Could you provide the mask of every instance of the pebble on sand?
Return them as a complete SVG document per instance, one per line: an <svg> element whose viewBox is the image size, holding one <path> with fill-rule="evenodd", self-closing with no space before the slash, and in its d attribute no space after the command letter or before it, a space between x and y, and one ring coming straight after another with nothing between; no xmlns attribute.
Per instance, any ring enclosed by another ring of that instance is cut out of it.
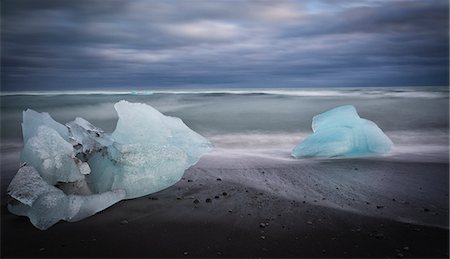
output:
<svg viewBox="0 0 450 259"><path fill-rule="evenodd" d="M375 233L374 237L377 239L384 239L384 234L379 232L378 232L376 233Z"/></svg>

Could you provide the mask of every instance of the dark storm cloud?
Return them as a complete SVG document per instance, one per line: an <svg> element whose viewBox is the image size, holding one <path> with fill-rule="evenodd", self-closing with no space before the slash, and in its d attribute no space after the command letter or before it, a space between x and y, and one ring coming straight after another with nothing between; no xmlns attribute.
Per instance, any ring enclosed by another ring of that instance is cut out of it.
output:
<svg viewBox="0 0 450 259"><path fill-rule="evenodd" d="M144 0L122 1L105 0L61 1L5 0L1 2L2 32L2 90L91 88L162 87L272 87L441 85L448 85L448 36L448 1L421 0L311 1L152 1Z"/></svg>

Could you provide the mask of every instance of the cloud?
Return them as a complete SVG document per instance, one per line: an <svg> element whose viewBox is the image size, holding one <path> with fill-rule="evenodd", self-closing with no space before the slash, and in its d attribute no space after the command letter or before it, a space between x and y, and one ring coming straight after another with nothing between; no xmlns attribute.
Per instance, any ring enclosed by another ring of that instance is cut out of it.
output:
<svg viewBox="0 0 450 259"><path fill-rule="evenodd" d="M179 36L188 38L204 40L226 40L230 39L235 38L241 35L239 27L231 23L215 21L206 20L202 20L198 21L187 23L164 25L166 26L162 27L175 36Z"/></svg>
<svg viewBox="0 0 450 259"><path fill-rule="evenodd" d="M272 3L267 5L263 5L255 12L255 16L260 19L272 22L290 22L297 21L302 18L303 12L301 4L293 2L286 2L282 1L278 2L273 0Z"/></svg>
<svg viewBox="0 0 450 259"><path fill-rule="evenodd" d="M448 85L449 49L448 0L370 0L240 1L201 1L197 0L175 1L138 0L126 1L81 0L75 1L41 0L3 0L1 11L1 40L2 90L73 88L146 87L293 87L430 85Z"/></svg>
<svg viewBox="0 0 450 259"><path fill-rule="evenodd" d="M170 55L158 52L159 51L141 51L133 49L111 48L101 48L97 49L90 49L86 51L94 56L108 60L120 62L131 62L144 63L146 64L151 63L155 63L160 62L169 58L170 58Z"/></svg>

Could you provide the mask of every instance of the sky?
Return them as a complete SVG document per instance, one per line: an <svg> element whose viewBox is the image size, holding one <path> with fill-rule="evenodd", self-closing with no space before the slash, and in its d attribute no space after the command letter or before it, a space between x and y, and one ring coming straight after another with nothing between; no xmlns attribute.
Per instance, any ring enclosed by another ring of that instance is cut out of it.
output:
<svg viewBox="0 0 450 259"><path fill-rule="evenodd" d="M449 86L449 2L445 0L307 0L300 1L178 0L157 1L147 0L65 0L1 0L1 91L42 90L193 88L312 87Z"/></svg>

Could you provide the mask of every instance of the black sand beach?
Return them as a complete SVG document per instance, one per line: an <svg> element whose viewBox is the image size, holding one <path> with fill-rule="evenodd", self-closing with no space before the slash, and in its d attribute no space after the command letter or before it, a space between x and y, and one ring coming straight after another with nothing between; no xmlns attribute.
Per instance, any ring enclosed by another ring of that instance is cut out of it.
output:
<svg viewBox="0 0 450 259"><path fill-rule="evenodd" d="M449 256L448 203L448 163L425 162L405 163L400 160L374 159L294 160L287 157L285 161L254 156L235 156L230 152L215 151L203 157L199 163L187 171L183 179L174 186L149 196L121 202L94 216L75 223L60 222L46 231L41 231L33 227L27 218L15 216L8 212L2 198L1 235L2 257L412 257L441 258Z"/></svg>

